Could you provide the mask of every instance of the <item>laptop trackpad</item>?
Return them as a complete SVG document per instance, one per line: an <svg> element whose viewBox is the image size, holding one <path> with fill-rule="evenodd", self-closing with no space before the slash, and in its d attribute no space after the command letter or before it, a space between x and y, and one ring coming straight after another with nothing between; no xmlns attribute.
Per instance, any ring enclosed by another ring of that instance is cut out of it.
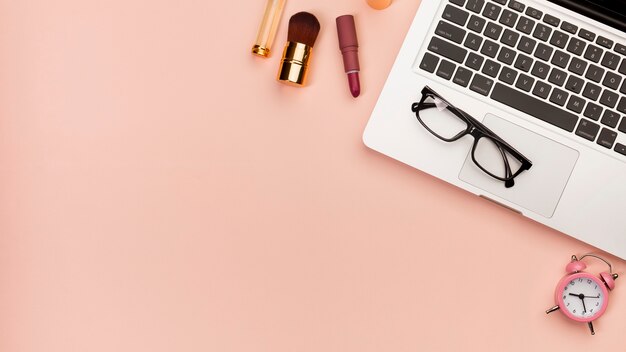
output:
<svg viewBox="0 0 626 352"><path fill-rule="evenodd" d="M483 121L485 125L532 161L533 165L530 170L522 172L515 180L515 187L506 189L503 182L494 179L483 172L473 163L470 152L467 157L459 175L461 180L486 191L484 196L496 195L511 202L548 218L552 217L579 155L577 151L491 114L487 114Z"/></svg>

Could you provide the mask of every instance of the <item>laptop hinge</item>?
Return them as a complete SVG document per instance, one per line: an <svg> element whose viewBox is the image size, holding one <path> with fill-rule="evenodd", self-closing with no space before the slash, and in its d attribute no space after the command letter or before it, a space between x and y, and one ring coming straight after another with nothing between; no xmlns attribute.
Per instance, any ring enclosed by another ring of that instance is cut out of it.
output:
<svg viewBox="0 0 626 352"><path fill-rule="evenodd" d="M483 195L479 195L479 197L480 197L498 205L504 208L516 213L520 215L524 215L523 214L522 212L505 205L488 197Z"/></svg>

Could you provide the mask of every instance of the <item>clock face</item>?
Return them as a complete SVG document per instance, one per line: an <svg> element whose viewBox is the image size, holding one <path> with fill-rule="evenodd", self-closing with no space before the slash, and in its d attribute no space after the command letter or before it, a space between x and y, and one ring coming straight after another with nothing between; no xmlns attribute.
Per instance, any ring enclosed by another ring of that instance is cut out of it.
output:
<svg viewBox="0 0 626 352"><path fill-rule="evenodd" d="M586 273L579 273L567 277L563 279L557 288L557 301L560 308L568 317L578 321L592 321L604 313L608 299L607 294L608 292L602 282L598 278Z"/></svg>

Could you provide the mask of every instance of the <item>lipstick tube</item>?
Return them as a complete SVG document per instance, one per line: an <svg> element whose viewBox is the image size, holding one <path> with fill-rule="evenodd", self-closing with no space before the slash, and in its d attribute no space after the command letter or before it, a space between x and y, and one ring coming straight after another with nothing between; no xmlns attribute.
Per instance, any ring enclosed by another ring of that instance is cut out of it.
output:
<svg viewBox="0 0 626 352"><path fill-rule="evenodd" d="M350 91L353 97L358 97L361 92L359 75L360 69L358 54L358 48L359 46L356 31L354 17L351 15L345 15L337 18L336 21L338 33L339 47L342 54L345 72L347 74Z"/></svg>
<svg viewBox="0 0 626 352"><path fill-rule="evenodd" d="M256 41L252 49L252 53L259 56L267 58L270 55L271 49L285 4L287 0L268 0L263 19L261 23Z"/></svg>

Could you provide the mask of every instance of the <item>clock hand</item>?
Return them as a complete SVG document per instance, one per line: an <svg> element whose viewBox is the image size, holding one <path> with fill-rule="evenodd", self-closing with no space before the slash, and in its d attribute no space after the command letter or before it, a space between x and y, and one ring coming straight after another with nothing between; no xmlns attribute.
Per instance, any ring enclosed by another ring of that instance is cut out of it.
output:
<svg viewBox="0 0 626 352"><path fill-rule="evenodd" d="M570 296L574 296L578 297L582 299L583 298L600 298L600 294L599 294L596 296L586 296L582 294L579 294L569 293Z"/></svg>
<svg viewBox="0 0 626 352"><path fill-rule="evenodd" d="M586 313L586 308L584 298L581 298L581 299L583 306L583 313Z"/></svg>
<svg viewBox="0 0 626 352"><path fill-rule="evenodd" d="M600 294L596 295L598 296L583 296L586 298L600 298Z"/></svg>

